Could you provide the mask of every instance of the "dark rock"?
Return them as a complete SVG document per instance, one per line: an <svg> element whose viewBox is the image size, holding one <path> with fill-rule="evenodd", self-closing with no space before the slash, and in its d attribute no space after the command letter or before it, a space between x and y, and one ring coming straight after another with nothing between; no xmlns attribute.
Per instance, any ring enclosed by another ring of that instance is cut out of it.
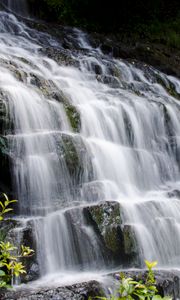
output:
<svg viewBox="0 0 180 300"><path fill-rule="evenodd" d="M5 291L1 290L0 292L1 300L47 300L51 299L58 300L88 300L91 296L93 299L98 296L103 297L107 292L103 285L96 281L92 280L92 281L82 283L74 284L70 286L59 287L49 288L40 287L35 290L32 288L27 289L23 289L11 291ZM160 296L172 296L174 300L178 300L179 296L179 277L175 273L166 271L156 271L155 274L157 282L157 286ZM124 274L128 277L132 277L136 280L144 280L146 272L142 271L134 271L126 272L125 270ZM117 280L117 273L114 274L105 275L110 278L112 284L112 277L116 278L114 285Z"/></svg>
<svg viewBox="0 0 180 300"><path fill-rule="evenodd" d="M14 197L13 186L12 182L11 167L11 159L9 155L8 148L8 141L6 137L1 135L0 138L0 170L1 168L0 177L0 191L1 193L5 193L10 197Z"/></svg>
<svg viewBox="0 0 180 300"><path fill-rule="evenodd" d="M72 135L62 134L61 137L61 141L59 138L60 145L59 149L62 156L63 155L64 156L69 173L72 179L73 183L78 184L82 183L82 182L91 180L93 171L92 168L92 164L85 145L82 138L78 135Z"/></svg>
<svg viewBox="0 0 180 300"><path fill-rule="evenodd" d="M31 289L10 292L12 291L5 292L1 291L0 292L1 300L11 300L9 299L18 300L46 300L50 299L55 300L88 300L90 296L91 297L94 297L98 295L103 295L101 286L98 282L94 281L84 283L76 284L69 286L53 288L43 288L35 290L29 290Z"/></svg>
<svg viewBox="0 0 180 300"><path fill-rule="evenodd" d="M20 224L21 223L14 219L4 219L4 220L0 222L0 241L4 241L8 236L9 232L13 229L19 226Z"/></svg>
<svg viewBox="0 0 180 300"><path fill-rule="evenodd" d="M109 251L112 261L116 264L122 264L123 266L127 265L139 266L138 251L137 244L133 230L130 225L123 225L121 217L120 207L119 203L112 201L105 202L100 202L99 204L91 206L84 208L85 214L86 212L88 222L93 225L95 230L99 235L102 238L104 246L108 254Z"/></svg>
<svg viewBox="0 0 180 300"><path fill-rule="evenodd" d="M104 54L107 54L117 58L136 60L150 65L169 75L173 75L180 78L180 52L178 48L174 49L160 43L152 42L150 45L148 41L135 41L132 37L124 36L124 38L121 34L117 35L113 34L109 34L105 35L97 33L93 33L91 36L92 44L96 45L96 47L100 46L101 49Z"/></svg>

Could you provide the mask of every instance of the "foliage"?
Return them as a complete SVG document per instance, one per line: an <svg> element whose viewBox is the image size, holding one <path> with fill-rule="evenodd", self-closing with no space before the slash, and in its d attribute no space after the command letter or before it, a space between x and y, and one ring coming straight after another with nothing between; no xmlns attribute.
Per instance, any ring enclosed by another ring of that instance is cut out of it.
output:
<svg viewBox="0 0 180 300"><path fill-rule="evenodd" d="M156 282L154 273L152 269L154 267L157 265L157 261L151 262L145 260L146 267L148 268L148 272L146 277L144 281L140 280L141 281L137 281L129 277L126 278L121 272L120 277L120 283L119 287L113 294L111 293L109 297L101 297L97 296L93 299L110 300L162 300L172 300L172 298L168 296L164 297L161 297L158 293L158 291L156 287ZM92 300L91 296L88 300Z"/></svg>
<svg viewBox="0 0 180 300"><path fill-rule="evenodd" d="M169 47L180 49L180 15L176 16L178 17L168 20L161 22L157 20L153 20L155 21L148 23L150 24L140 23L140 22L136 24L135 25L133 29L130 28L131 32L130 31L130 36L136 40L142 39L152 43L157 43L165 45Z"/></svg>
<svg viewBox="0 0 180 300"><path fill-rule="evenodd" d="M15 276L15 277L19 277L21 275L26 273L25 267L24 266L20 260L21 258L26 257L33 255L34 251L29 247L22 245L20 251L18 251L18 248L9 242L0 241L0 288L7 288L11 287L9 283L10 283L12 278ZM3 194L5 198L5 201L0 201L1 210L0 213L0 221L4 220L4 215L7 213L12 211L13 209L8 207L10 206L8 205L18 201L14 200L9 200L6 194Z"/></svg>
<svg viewBox="0 0 180 300"><path fill-rule="evenodd" d="M9 205L15 202L17 202L17 200L9 200L6 194L3 194L5 198L5 201L4 202L0 201L1 210L0 213L0 220L1 222L4 218L4 215L9 212L13 210L12 208L9 208Z"/></svg>
<svg viewBox="0 0 180 300"><path fill-rule="evenodd" d="M173 19L177 19L180 11L179 0L148 0L144 1L140 0L132 0L120 1L114 0L110 1L96 0L39 0L38 3L33 0L29 0L32 6L36 3L36 10L40 9L45 18L52 21L60 21L61 23L65 23L69 25L82 26L92 30L100 30L108 32L117 32L121 28L126 28L130 26L132 30L137 24L149 24L157 22L166 22L170 25Z"/></svg>

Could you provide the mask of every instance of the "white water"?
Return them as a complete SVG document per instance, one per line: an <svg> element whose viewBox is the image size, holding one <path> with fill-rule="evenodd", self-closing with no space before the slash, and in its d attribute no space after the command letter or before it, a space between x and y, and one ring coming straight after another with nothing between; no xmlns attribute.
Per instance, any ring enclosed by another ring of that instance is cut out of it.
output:
<svg viewBox="0 0 180 300"><path fill-rule="evenodd" d="M57 42L48 36L29 29L12 15L0 11L0 90L5 94L14 130L5 132L9 142L11 157L13 161L13 175L21 214L30 217L34 226L37 245L37 254L42 275L59 273L82 272L91 270L99 272L111 267L97 235L87 223L81 207L102 200L114 200L120 203L123 226L129 224L137 237L141 262L145 259L158 260L159 267L179 268L180 246L180 201L176 196L170 197L169 193L175 190L179 190L180 184L179 162L180 130L180 106L178 100L169 95L165 88L157 82L157 73L168 89L169 81L179 93L180 83L178 79L160 73L152 68L139 70L135 65L121 60L116 60L102 54L100 50L91 47L85 34L75 29L73 37L84 51L72 53L72 58L78 62L79 68L60 65L41 54L41 40L53 47L61 47ZM84 170L77 184L72 178L62 151L64 146L63 135L72 140L80 158L83 163ZM53 96L52 91L63 96L76 107L81 119L81 133L74 133L67 116L63 103L57 101ZM96 198L87 192L89 187L98 187L100 196ZM38 86L38 81L46 87L47 91ZM98 68L98 75L94 72Z"/></svg>

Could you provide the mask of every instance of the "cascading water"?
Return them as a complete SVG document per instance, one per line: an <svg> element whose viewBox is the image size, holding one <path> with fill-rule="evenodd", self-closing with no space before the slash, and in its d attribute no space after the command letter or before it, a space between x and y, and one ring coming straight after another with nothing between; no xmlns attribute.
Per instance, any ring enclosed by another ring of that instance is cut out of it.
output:
<svg viewBox="0 0 180 300"><path fill-rule="evenodd" d="M10 11L15 13L20 16L25 17L29 16L28 15L28 9L27 0L1 0L1 3Z"/></svg>
<svg viewBox="0 0 180 300"><path fill-rule="evenodd" d="M180 83L178 79L163 74L149 67L139 68L132 64L103 55L99 49L92 48L85 34L76 29L69 33L70 43L74 40L79 51L67 50L75 66L60 65L43 54L43 46L59 48L63 51L63 47L48 35L28 28L12 15L5 12L0 12L0 88L10 119L11 128L3 132L8 142L13 171L13 177L18 199L20 215L30 222L35 232L37 254L41 275L52 273L77 272L92 270L99 271L112 267L110 257L103 249L103 244L97 233L88 221L84 208L95 205L100 201L115 201L120 204L120 212L122 220L121 227L130 226L138 242L139 260L139 268L144 258L151 260L157 259L161 267L179 267L180 243L180 205L177 195L180 182L179 162L180 140L179 117L180 103L167 92L173 88L177 96L180 90Z"/></svg>

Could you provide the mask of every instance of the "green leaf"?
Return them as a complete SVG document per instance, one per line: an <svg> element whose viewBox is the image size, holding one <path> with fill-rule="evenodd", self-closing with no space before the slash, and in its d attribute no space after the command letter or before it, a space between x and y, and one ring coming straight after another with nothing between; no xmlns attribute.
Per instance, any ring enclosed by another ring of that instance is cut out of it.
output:
<svg viewBox="0 0 180 300"><path fill-rule="evenodd" d="M151 261L145 260L145 263L148 269L151 269L157 265L157 261L149 262Z"/></svg>
<svg viewBox="0 0 180 300"><path fill-rule="evenodd" d="M5 276L7 274L2 270L0 270L0 277Z"/></svg>
<svg viewBox="0 0 180 300"><path fill-rule="evenodd" d="M3 213L5 213L9 212L13 210L12 208L8 208L4 210Z"/></svg>
<svg viewBox="0 0 180 300"><path fill-rule="evenodd" d="M3 210L5 208L2 202L0 200L0 204Z"/></svg>
<svg viewBox="0 0 180 300"><path fill-rule="evenodd" d="M13 203L17 202L17 200L10 200L9 203Z"/></svg>

